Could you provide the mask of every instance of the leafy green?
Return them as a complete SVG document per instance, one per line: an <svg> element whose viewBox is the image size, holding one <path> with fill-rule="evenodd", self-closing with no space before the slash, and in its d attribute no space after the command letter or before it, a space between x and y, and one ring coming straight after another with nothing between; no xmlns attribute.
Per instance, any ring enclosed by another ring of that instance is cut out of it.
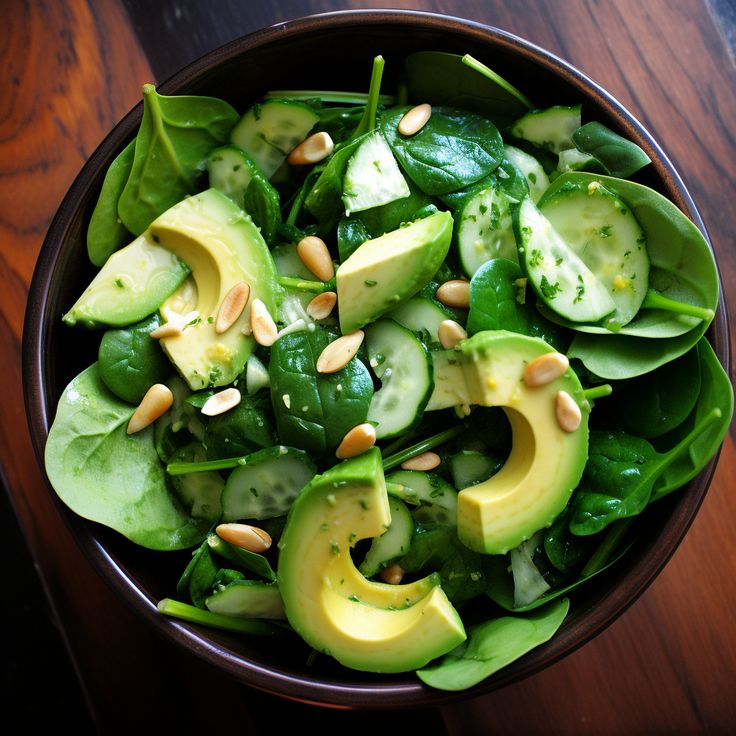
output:
<svg viewBox="0 0 736 736"><path fill-rule="evenodd" d="M186 515L178 506L167 490L164 473L153 443L153 427L128 436L126 429L135 408L111 394L100 378L96 362L71 381L61 397L54 422L49 433L45 454L46 469L49 479L62 501L80 516L111 527L138 544L151 549L166 550L186 548L198 543L206 533L209 522Z"/></svg>
<svg viewBox="0 0 736 736"><path fill-rule="evenodd" d="M627 178L643 167L651 162L648 156L638 145L614 132L599 122L589 122L576 130L572 136L572 141L580 152L590 154L603 168L606 174L616 177Z"/></svg>
<svg viewBox="0 0 736 736"><path fill-rule="evenodd" d="M107 388L120 398L132 404L138 404L152 384L163 383L171 372L171 365L156 339L150 337L150 333L161 325L158 312L144 320L131 326L106 331L102 338L98 353L98 363L100 376Z"/></svg>
<svg viewBox="0 0 736 736"><path fill-rule="evenodd" d="M144 110L140 128L136 139L134 159L130 174L118 201L118 214L125 227L136 235L141 234L155 218L188 195L196 192L199 186L198 179L206 164L206 160L211 149L227 140L231 129L240 116L227 102L216 98L193 96L160 96L153 85L147 83L143 88Z"/></svg>
<svg viewBox="0 0 736 736"><path fill-rule="evenodd" d="M326 330L318 328L313 331L305 330L283 335L272 347L269 368L272 404L276 418L278 434L282 442L321 456L333 453L347 432L357 425L365 422L373 391L373 384L368 370L358 358L354 357L345 367L334 373L319 373L316 368L317 359L333 338Z"/></svg>
<svg viewBox="0 0 736 736"><path fill-rule="evenodd" d="M123 150L111 164L106 173L98 199L90 219L87 231L87 248L89 259L94 265L101 267L113 252L127 243L133 237L119 218L117 209L118 201L128 179L133 165L135 146L134 139Z"/></svg>
<svg viewBox="0 0 736 736"><path fill-rule="evenodd" d="M472 627L467 641L447 654L437 662L416 672L420 679L429 686L444 690L455 691L470 688L538 646L552 638L562 624L569 609L569 599L563 599L552 603L535 613L524 616L503 616Z"/></svg>
<svg viewBox="0 0 736 736"><path fill-rule="evenodd" d="M356 217L351 218L345 217L339 221L337 228L337 239L339 258L342 263L361 245L371 237L362 220Z"/></svg>
<svg viewBox="0 0 736 736"><path fill-rule="evenodd" d="M221 558L239 567L250 571L270 581L276 581L276 574L273 570L269 562L264 556L236 546L225 541L212 532L207 538L207 542L209 549Z"/></svg>
<svg viewBox="0 0 736 736"><path fill-rule="evenodd" d="M400 107L387 110L380 117L379 125L394 154L409 177L426 193L432 195L445 194L468 186L494 171L504 158L503 142L496 126L488 118L451 108L435 107L429 120L421 130L413 136L405 137L398 132L398 124L410 107Z"/></svg>

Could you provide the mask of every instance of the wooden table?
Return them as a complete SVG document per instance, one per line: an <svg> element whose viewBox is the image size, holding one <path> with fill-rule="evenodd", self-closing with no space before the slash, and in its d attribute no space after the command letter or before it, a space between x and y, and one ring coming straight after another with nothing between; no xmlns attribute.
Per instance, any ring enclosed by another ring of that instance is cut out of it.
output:
<svg viewBox="0 0 736 736"><path fill-rule="evenodd" d="M417 725L430 733L736 733L736 613L733 581L736 577L736 507L730 495L736 458L732 433L727 437L714 483L691 530L670 563L644 596L614 625L588 645L541 674L489 696L441 710L397 716L353 715L282 703L273 711L273 699L250 691L155 637L107 588L71 540L41 480L26 431L21 386L20 345L27 288L46 229L66 189L103 136L138 99L141 82L164 78L177 67L220 43L273 22L313 12L359 6L353 3L295 1L275 3L144 3L137 0L5 0L0 28L0 61L5 72L0 80L0 341L6 382L0 397L0 460L8 491L87 690L95 721L104 733L133 723L193 729L224 723L257 733L270 731L289 714L307 725L358 728ZM735 308L736 250L732 247L736 207L736 67L706 0L618 0L497 0L400 3L398 7L442 11L495 25L531 40L570 61L611 92L645 124L671 156L696 200L717 252L731 310ZM380 7L383 3L367 2L359 7Z"/></svg>

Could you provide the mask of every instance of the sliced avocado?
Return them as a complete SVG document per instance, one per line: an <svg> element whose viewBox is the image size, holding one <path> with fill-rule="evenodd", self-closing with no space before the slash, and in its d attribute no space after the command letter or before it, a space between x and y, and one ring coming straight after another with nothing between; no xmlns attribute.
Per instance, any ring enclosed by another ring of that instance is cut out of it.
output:
<svg viewBox="0 0 736 736"><path fill-rule="evenodd" d="M365 242L337 269L336 280L340 325L342 333L349 333L366 325L413 296L430 281L446 257L452 237L453 221L450 212L438 212L432 215Z"/></svg>
<svg viewBox="0 0 736 736"><path fill-rule="evenodd" d="M175 254L158 244L148 230L131 243L112 254L90 284L70 310L63 317L63 321L70 326L80 323L88 327L104 325L125 326L140 321L154 312L164 301L187 277L190 269Z"/></svg>
<svg viewBox="0 0 736 736"><path fill-rule="evenodd" d="M180 201L150 224L149 232L162 246L175 254L191 268L193 284L188 282L163 306L182 315L193 310L198 314L181 334L161 339L161 345L192 390L231 383L242 371L255 346L254 337L243 333L243 329L250 333L248 305L230 328L222 334L216 334L215 323L219 308L225 296L235 284L244 281L250 285L249 305L256 297L263 301L272 315L276 315L281 288L278 284L276 269L268 247L249 216L226 196L214 188Z"/></svg>
<svg viewBox="0 0 736 736"><path fill-rule="evenodd" d="M458 537L471 549L490 554L502 554L517 546L538 530L549 526L566 505L583 472L588 454L588 407L578 377L569 369L560 377L544 385L532 388L526 385L523 376L526 366L540 356L555 350L540 339L506 331L483 331L462 342L454 350L434 353L435 388L427 410L463 405L499 406L506 412L512 428L512 447L510 455L499 472L487 480L460 492L458 500ZM581 409L581 423L575 431L566 432L559 426L556 416L556 396L559 391L566 391Z"/></svg>
<svg viewBox="0 0 736 736"><path fill-rule="evenodd" d="M345 461L312 480L299 494L290 511L280 543L278 578L286 614L291 625L312 647L332 656L348 667L371 672L399 672L413 670L454 648L467 638L461 620L439 585L439 577L435 574L406 585L393 585L368 581L356 568L351 557L351 549L359 540L379 536L389 527L391 519L379 449L374 448L359 456Z"/></svg>

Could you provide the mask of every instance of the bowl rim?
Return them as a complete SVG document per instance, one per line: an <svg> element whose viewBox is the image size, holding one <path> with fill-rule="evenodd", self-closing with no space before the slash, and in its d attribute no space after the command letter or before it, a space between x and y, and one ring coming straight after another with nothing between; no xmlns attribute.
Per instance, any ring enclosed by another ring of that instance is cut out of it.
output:
<svg viewBox="0 0 736 736"><path fill-rule="evenodd" d="M656 538L670 533L672 546L638 561L633 570L617 583L604 604L589 612L574 630L562 628L554 638L472 688L456 693L431 689L418 680L360 683L308 679L243 658L207 637L207 630L160 615L154 602L139 587L95 534L96 526L72 513L58 498L45 475L44 446L55 408L46 404L42 352L49 314L48 297L54 266L65 241L66 226L87 184L88 174L120 150L140 123L142 105L141 101L118 122L85 163L63 199L49 227L30 284L24 324L22 352L26 414L34 451L48 489L77 543L108 585L133 609L169 640L185 647L201 659L253 687L289 699L317 705L345 708L389 709L434 706L476 697L522 680L564 658L602 632L640 597L671 558L693 521L707 493L721 449L678 498L675 508ZM558 76L562 75L583 99L592 99L618 120L647 152L670 198L695 222L713 251L705 225L681 177L651 134L619 101L576 67L554 54L518 36L498 28L467 19L423 11L392 9L359 9L315 14L277 23L230 41L198 58L157 86L164 95L200 80L209 69L274 40L318 30L334 30L365 21L456 33L521 56ZM728 317L719 269L719 305L707 334L716 353L729 374L731 362Z"/></svg>

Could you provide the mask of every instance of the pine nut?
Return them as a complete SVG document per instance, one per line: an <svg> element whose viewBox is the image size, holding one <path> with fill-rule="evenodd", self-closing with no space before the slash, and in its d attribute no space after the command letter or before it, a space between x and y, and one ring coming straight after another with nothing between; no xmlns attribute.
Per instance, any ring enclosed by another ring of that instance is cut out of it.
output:
<svg viewBox="0 0 736 736"><path fill-rule="evenodd" d="M316 362L316 368L319 373L334 373L346 366L357 352L364 338L364 333L361 329L341 337L335 340L325 347Z"/></svg>
<svg viewBox="0 0 736 736"><path fill-rule="evenodd" d="M258 344L267 347L271 346L276 340L278 336L278 329L265 304L260 299L256 298L251 302L250 313L250 322L253 336Z"/></svg>
<svg viewBox="0 0 736 736"><path fill-rule="evenodd" d="M412 136L419 132L430 119L432 112L431 105L424 103L414 107L405 114L401 119L398 125L398 129L399 133L405 136Z"/></svg>
<svg viewBox="0 0 736 736"><path fill-rule="evenodd" d="M580 408L573 398L566 392L561 390L557 393L555 401L555 413L558 425L564 432L571 433L577 430L581 423L582 416Z"/></svg>
<svg viewBox="0 0 736 736"><path fill-rule="evenodd" d="M292 150L287 159L289 164L296 165L312 164L321 161L330 155L334 148L334 143L328 132L319 132L310 136Z"/></svg>
<svg viewBox="0 0 736 736"><path fill-rule="evenodd" d="M440 323L438 330L438 335L441 345L446 349L451 349L462 340L466 339L468 335L465 329L460 324L453 320L445 320Z"/></svg>
<svg viewBox="0 0 736 736"><path fill-rule="evenodd" d="M405 572L397 562L380 571L379 576L387 583L394 585L400 584L404 576Z"/></svg>
<svg viewBox="0 0 736 736"><path fill-rule="evenodd" d="M223 413L233 408L239 404L241 400L241 396L240 391L236 388L228 388L211 396L204 404L201 409L201 413L207 416L215 416Z"/></svg>
<svg viewBox="0 0 736 736"><path fill-rule="evenodd" d="M269 549L272 543L272 539L268 533L260 528L245 524L239 523L225 523L217 526L215 531L220 538L227 542L245 550L256 553L262 553Z"/></svg>
<svg viewBox="0 0 736 736"><path fill-rule="evenodd" d="M314 297L308 304L306 309L307 313L312 319L319 320L324 319L330 315L335 306L337 299L336 292L328 291Z"/></svg>
<svg viewBox="0 0 736 736"><path fill-rule="evenodd" d="M185 327L199 317L199 313L195 310L183 315L166 308L162 308L161 313L167 321L148 334L153 338L158 339L181 335Z"/></svg>
<svg viewBox="0 0 736 736"><path fill-rule="evenodd" d="M250 287L248 283L242 281L237 283L229 290L220 306L215 326L215 333L221 334L227 331L240 317L244 310L250 295Z"/></svg>
<svg viewBox="0 0 736 736"><path fill-rule="evenodd" d="M533 388L543 386L548 384L560 377L566 372L569 366L569 362L566 356L560 353L552 352L540 356L529 363L526 367L523 374L523 379L526 385Z"/></svg>
<svg viewBox="0 0 736 736"><path fill-rule="evenodd" d="M469 282L459 279L454 279L444 283L437 289L436 296L439 301L449 307L464 308L469 308Z"/></svg>
<svg viewBox="0 0 736 736"><path fill-rule="evenodd" d="M127 426L127 434L133 434L143 429L151 424L168 410L171 406L173 402L173 395L170 389L164 384L153 384L148 390L137 408L131 417Z"/></svg>
<svg viewBox="0 0 736 736"><path fill-rule="evenodd" d="M415 456L401 463L401 468L405 470L422 471L429 471L439 466L441 462L440 456L434 452L428 451Z"/></svg>
<svg viewBox="0 0 736 736"><path fill-rule="evenodd" d="M357 456L368 450L375 444L376 438L376 432L374 426L369 423L364 423L356 426L347 433L336 450L336 456L340 459L345 459Z"/></svg>
<svg viewBox="0 0 736 736"><path fill-rule="evenodd" d="M334 275L334 265L328 249L324 241L320 238L316 236L308 236L299 241L297 248L297 253L304 264L320 281L329 281Z"/></svg>

